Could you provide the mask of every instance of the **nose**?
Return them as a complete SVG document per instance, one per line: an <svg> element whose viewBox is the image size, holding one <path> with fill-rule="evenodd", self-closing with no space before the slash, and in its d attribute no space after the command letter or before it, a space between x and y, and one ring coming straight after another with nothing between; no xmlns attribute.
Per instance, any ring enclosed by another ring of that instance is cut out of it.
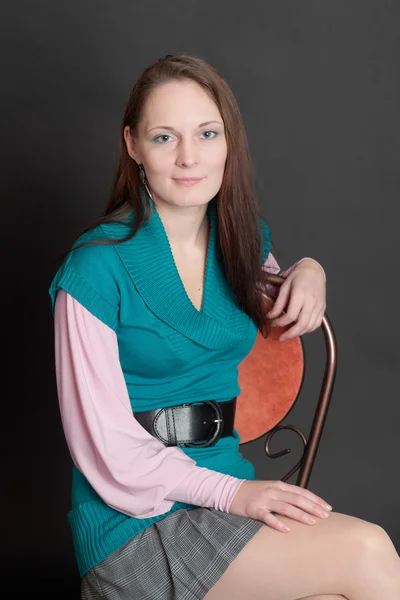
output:
<svg viewBox="0 0 400 600"><path fill-rule="evenodd" d="M183 166L190 167L198 163L197 149L195 143L192 139L181 139L178 149L177 162L178 166Z"/></svg>

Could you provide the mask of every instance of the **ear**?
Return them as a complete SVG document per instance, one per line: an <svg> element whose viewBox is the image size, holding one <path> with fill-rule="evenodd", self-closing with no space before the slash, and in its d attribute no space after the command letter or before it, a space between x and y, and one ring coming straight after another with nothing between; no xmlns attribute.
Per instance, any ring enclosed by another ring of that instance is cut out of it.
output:
<svg viewBox="0 0 400 600"><path fill-rule="evenodd" d="M138 165L142 163L141 162L137 149L137 145L135 140L131 133L130 127L126 126L124 129L124 137L126 145L127 151L130 157L136 161Z"/></svg>

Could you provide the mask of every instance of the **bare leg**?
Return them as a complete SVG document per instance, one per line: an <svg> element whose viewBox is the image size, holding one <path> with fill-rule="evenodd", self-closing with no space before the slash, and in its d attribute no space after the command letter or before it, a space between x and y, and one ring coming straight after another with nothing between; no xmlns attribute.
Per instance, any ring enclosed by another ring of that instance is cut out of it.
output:
<svg viewBox="0 0 400 600"><path fill-rule="evenodd" d="M400 600L400 559L392 542L384 529L377 525L345 514L332 512L327 519L318 519L315 525L309 526L279 514L279 518L292 529L289 533L282 533L266 525L262 527L233 561L213 588L209 591L203 600L241 600L245 597L250 597L254 600L286 600L315 599L338 600L344 598L348 600Z"/></svg>

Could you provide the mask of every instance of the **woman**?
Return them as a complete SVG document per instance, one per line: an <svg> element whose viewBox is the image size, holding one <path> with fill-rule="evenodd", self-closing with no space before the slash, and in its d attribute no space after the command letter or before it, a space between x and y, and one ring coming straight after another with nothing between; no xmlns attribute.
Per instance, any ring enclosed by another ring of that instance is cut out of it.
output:
<svg viewBox="0 0 400 600"><path fill-rule="evenodd" d="M246 136L238 106L226 81L209 65L197 57L169 55L144 71L131 93L122 124L119 162L113 190L104 217L80 234L54 278L49 290L54 307L56 375L62 422L73 461L72 506L69 516L82 586L82 598L187 600L196 598L286 600L304 597L361 600L400 599L400 560L389 537L381 527L331 510L324 500L308 490L278 481L255 481L253 465L239 453L239 436L233 425L235 398L239 394L237 366L252 349L258 330L267 337L272 325L292 325L281 339L302 335L319 327L325 310L325 274L315 260L304 258L288 270L273 306L267 273L279 270L271 251L271 238L256 199Z"/></svg>

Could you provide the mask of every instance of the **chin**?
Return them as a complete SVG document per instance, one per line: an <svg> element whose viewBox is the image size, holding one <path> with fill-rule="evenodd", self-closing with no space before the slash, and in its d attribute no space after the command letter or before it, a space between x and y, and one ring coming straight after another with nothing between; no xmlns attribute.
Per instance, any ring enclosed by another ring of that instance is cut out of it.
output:
<svg viewBox="0 0 400 600"><path fill-rule="evenodd" d="M214 196L208 196L204 197L204 194L200 197L192 192L192 194L188 193L178 194L176 193L169 197L169 196L155 200L157 204L157 201L173 206L187 207L188 206L202 206L207 205ZM184 191L189 191L188 189Z"/></svg>
<svg viewBox="0 0 400 600"><path fill-rule="evenodd" d="M176 198L172 201L168 203L175 206L187 207L198 206L205 206L209 203L210 199L200 199L193 197L194 198L190 198L182 199L180 200Z"/></svg>

